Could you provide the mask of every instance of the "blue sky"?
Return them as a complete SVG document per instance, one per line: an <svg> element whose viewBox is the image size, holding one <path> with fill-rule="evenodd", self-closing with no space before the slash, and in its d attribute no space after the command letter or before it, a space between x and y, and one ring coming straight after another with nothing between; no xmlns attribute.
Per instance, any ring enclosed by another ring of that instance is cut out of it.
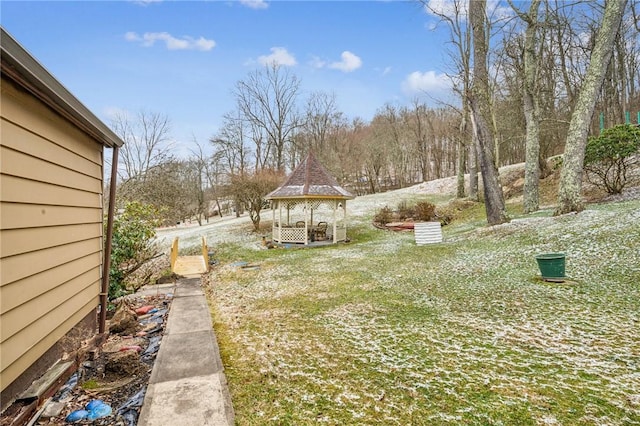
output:
<svg viewBox="0 0 640 426"><path fill-rule="evenodd" d="M314 90L335 94L338 108L350 118L358 117L368 120L386 103L405 106L417 96L432 104L432 98L445 99L448 95L445 73L449 71L446 28L432 29L436 21L417 1L190 1L4 1L0 2L2 26L82 102L107 124L116 110L135 114L141 110L166 114L171 120L172 135L178 147L186 147L194 138L204 143L219 130L223 114L236 108L232 91L236 82L273 59L290 69L301 81L301 102Z"/></svg>

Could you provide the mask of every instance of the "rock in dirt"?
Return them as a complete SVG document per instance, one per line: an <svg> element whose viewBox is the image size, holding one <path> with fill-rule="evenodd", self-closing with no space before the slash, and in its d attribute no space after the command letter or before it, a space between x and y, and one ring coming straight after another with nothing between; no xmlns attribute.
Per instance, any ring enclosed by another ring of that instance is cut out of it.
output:
<svg viewBox="0 0 640 426"><path fill-rule="evenodd" d="M109 325L109 331L113 333L122 334L135 334L138 326L137 317L136 313L125 303L120 303Z"/></svg>
<svg viewBox="0 0 640 426"><path fill-rule="evenodd" d="M123 351L110 354L105 364L105 372L120 376L131 376L135 374L140 370L141 364L139 354L135 351Z"/></svg>

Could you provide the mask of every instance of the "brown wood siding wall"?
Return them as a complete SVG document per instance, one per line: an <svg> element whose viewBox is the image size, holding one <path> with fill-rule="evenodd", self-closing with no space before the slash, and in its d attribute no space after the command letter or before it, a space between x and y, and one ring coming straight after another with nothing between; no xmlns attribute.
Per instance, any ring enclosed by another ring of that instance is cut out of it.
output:
<svg viewBox="0 0 640 426"><path fill-rule="evenodd" d="M1 91L0 186L0 348L1 390L5 388L81 320L98 306L102 258L102 146L47 108L34 98L3 79Z"/></svg>

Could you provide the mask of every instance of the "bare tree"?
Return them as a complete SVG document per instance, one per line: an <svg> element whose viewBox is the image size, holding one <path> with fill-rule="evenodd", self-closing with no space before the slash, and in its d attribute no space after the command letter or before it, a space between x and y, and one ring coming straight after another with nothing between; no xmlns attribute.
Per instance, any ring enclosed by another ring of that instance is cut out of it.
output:
<svg viewBox="0 0 640 426"><path fill-rule="evenodd" d="M422 181L426 181L430 179L431 160L439 161L440 159L433 158L432 153L432 147L430 143L434 137L433 125L426 105L419 103L418 99L414 99L412 105L412 109L405 109L400 111L404 119L404 123L411 137L416 165L420 172L420 177ZM413 176L411 176L408 182L414 182Z"/></svg>
<svg viewBox="0 0 640 426"><path fill-rule="evenodd" d="M479 144L479 156L483 182L485 208L489 225L495 225L509 221L506 211L502 189L500 185L498 171L494 156L494 139L490 104L489 77L487 66L488 44L488 38L486 20L486 0L471 0L469 6L469 17L473 34L473 71L470 104Z"/></svg>
<svg viewBox="0 0 640 426"><path fill-rule="evenodd" d="M294 131L299 125L296 108L296 104L300 83L296 76L288 73L287 69L273 63L261 70L257 70L249 75L246 79L237 82L234 94L236 98L239 110L244 120L251 124L252 139L264 144L264 151L261 147L261 154L257 153L256 166L267 167L267 162L271 161L274 167L279 171L283 171L285 164L285 146L292 140Z"/></svg>
<svg viewBox="0 0 640 426"><path fill-rule="evenodd" d="M249 139L259 137L254 134L250 137L252 124L242 118L242 114L238 111L237 113L229 113L224 116L223 126L215 136L210 139L210 143L213 145L214 151L212 158L213 163L218 171L216 178L222 180L222 174L226 174L225 184L229 186L234 179L241 179L249 172L251 151L248 145ZM236 216L239 217L243 210L241 201L233 191L227 186L226 191L217 184L216 189L218 192L216 199L224 194L232 198ZM255 169L258 170L258 163L261 156L261 151L262 145L258 143L254 152L256 159ZM222 213L218 202L218 212Z"/></svg>
<svg viewBox="0 0 640 426"><path fill-rule="evenodd" d="M302 131L308 136L308 149L311 149L320 159L324 151L328 149L328 139L334 125L334 121L340 116L335 103L335 94L328 94L324 92L314 92L308 99L306 109L304 122L302 124Z"/></svg>
<svg viewBox="0 0 640 426"><path fill-rule="evenodd" d="M117 200L119 204L135 201L154 206L158 210L159 218L165 225L175 224L175 222L183 220L190 216L192 211L192 199L189 195L189 191L185 179L185 165L183 161L172 160L159 164L148 171L143 179L130 179L119 184Z"/></svg>
<svg viewBox="0 0 640 426"><path fill-rule="evenodd" d="M461 126L461 130L471 134L471 141L467 146L468 153L469 185L469 191L468 196L470 200L478 201L479 197L479 192L478 188L479 184L478 173L478 148L479 150L478 134L475 121L469 107L469 111L468 114L470 125L464 123L464 126ZM470 101L467 96L467 102L470 106ZM470 129L470 133L467 129L468 126Z"/></svg>
<svg viewBox="0 0 640 426"><path fill-rule="evenodd" d="M635 0L631 2L631 11L635 29L640 33L640 3L637 1L639 0Z"/></svg>
<svg viewBox="0 0 640 426"><path fill-rule="evenodd" d="M221 216L223 216L223 209L221 203L221 198L223 198L225 185L225 170L222 158L219 152L214 152L208 159L206 166L206 176L209 188L211 194L210 198L215 202L216 206L214 213L216 212ZM211 216L212 211L208 211L209 216Z"/></svg>
<svg viewBox="0 0 640 426"><path fill-rule="evenodd" d="M216 135L209 140L213 146L218 158L224 163L230 176L242 175L246 172L249 166L249 161L250 151L247 145L248 134L247 123L242 120L241 116L230 113L224 115L223 125Z"/></svg>
<svg viewBox="0 0 640 426"><path fill-rule="evenodd" d="M460 0L454 0L446 2L434 2L423 0L429 12L436 16L448 25L450 32L450 43L455 47L450 56L455 65L455 74L452 79L454 83L454 88L461 96L461 118L459 128L457 167L457 197L462 198L465 194L464 182L465 164L468 165L471 178L469 193L470 198L477 199L478 188L475 138L469 130L469 120L470 112L468 95L470 91L471 77L471 29L467 18L468 6L467 2ZM465 160L466 155L469 159L468 164Z"/></svg>
<svg viewBox="0 0 640 426"><path fill-rule="evenodd" d="M633 17L634 8L630 7L628 13L622 19L620 28L615 40L611 59L608 66L603 85L596 107L600 111L604 119L606 127L610 127L615 124L620 124L627 121L626 113L640 109L640 102L637 85L640 80L640 34L637 28L638 24ZM596 130L599 126L592 121L596 126L591 126ZM596 28L599 23L593 23Z"/></svg>
<svg viewBox="0 0 640 426"><path fill-rule="evenodd" d="M339 168L333 170L339 172L336 176L341 183L350 183L352 188L357 195L363 195L367 193L367 186L365 170L368 143L372 136L371 126L367 125L361 118L355 118L350 123L342 125L334 141L334 150L339 164Z"/></svg>
<svg viewBox="0 0 640 426"><path fill-rule="evenodd" d="M512 0L508 0L512 8L526 24L524 47L524 72L523 93L524 111L526 126L526 136L525 149L526 153L525 166L525 178L523 192L523 205L525 214L539 210L539 186L540 174L539 161L540 151L539 136L540 132L539 127L540 108L536 93L538 93L538 70L540 66L538 47L538 33L540 26L538 17L541 0L531 0L528 14L520 11L514 4Z"/></svg>
<svg viewBox="0 0 640 426"><path fill-rule="evenodd" d="M207 191L207 186L212 182L210 158L205 154L203 146L194 139L193 146L190 157L186 163L186 178L188 182L187 186L192 199L193 213L199 225L202 226L203 220L207 220L209 215L209 199L208 195L211 191Z"/></svg>
<svg viewBox="0 0 640 426"><path fill-rule="evenodd" d="M150 169L173 159L170 137L170 120L165 114L149 112L143 110L138 113L134 120L123 113L118 113L112 121L112 127L114 131L125 142L120 151L120 161L119 178L123 181L131 179L144 179Z"/></svg>
<svg viewBox="0 0 640 426"><path fill-rule="evenodd" d="M381 163L378 178L383 178L383 184L385 187L389 184L403 186L412 179L407 179L407 172L410 153L406 141L405 131L406 125L402 120L400 111L395 107L387 103L382 109L377 112L372 124L377 143L383 144L383 150L376 150L376 157L381 160L386 159L385 163ZM384 157L378 156L384 152ZM386 176L382 176L383 172Z"/></svg>
<svg viewBox="0 0 640 426"><path fill-rule="evenodd" d="M366 141L362 140L363 168L364 176L368 184L370 193L375 193L382 189L385 185L384 181L389 171L392 160L390 152L395 151L398 144L399 130L396 126L397 118L395 108L389 105L385 105L382 109L377 112L369 126L369 130L366 134Z"/></svg>
<svg viewBox="0 0 640 426"><path fill-rule="evenodd" d="M231 190L240 201L244 204L247 209L255 231L259 231L260 222L261 218L260 213L263 208L265 202L264 197L271 191L277 188L282 179L282 174L271 170L263 170L257 173L234 177L231 183Z"/></svg>
<svg viewBox="0 0 640 426"><path fill-rule="evenodd" d="M585 79L580 89L569 127L565 149L558 194L558 205L555 212L556 215L572 212L579 212L585 208L581 197L583 166L590 121L592 117L598 93L601 89L607 67L609 63L615 41L625 9L626 0L610 0L606 2L604 14L598 31L595 38L595 42Z"/></svg>

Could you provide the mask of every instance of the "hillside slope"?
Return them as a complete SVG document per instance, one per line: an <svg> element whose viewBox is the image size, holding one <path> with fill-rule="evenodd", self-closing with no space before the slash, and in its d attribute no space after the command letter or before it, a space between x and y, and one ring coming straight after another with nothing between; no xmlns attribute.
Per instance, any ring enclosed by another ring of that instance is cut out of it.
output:
<svg viewBox="0 0 640 426"><path fill-rule="evenodd" d="M173 239L179 237L181 250L197 252L200 244L200 237L205 236L210 246L222 243L240 243L257 248L261 247L260 243L262 235L269 235L271 212L267 210L262 212L262 230L259 234L254 232L247 214L237 218L233 216L211 218L209 223L199 227L196 223L158 230L158 240L163 247L169 248ZM456 189L456 177L454 176L417 184L403 189L357 197L348 203L348 214L352 225L369 221L376 211L385 206L394 208L403 201L410 203L427 198L437 204L444 204L455 197ZM506 200L512 216L518 217L521 211L522 191L524 180L524 163L501 167L500 172ZM583 192L588 202L595 203L640 199L640 186L628 188L620 195L611 198L585 181ZM540 182L541 206L543 210L553 208L556 201L559 172L557 169L554 173ZM464 177L468 185L469 174Z"/></svg>

